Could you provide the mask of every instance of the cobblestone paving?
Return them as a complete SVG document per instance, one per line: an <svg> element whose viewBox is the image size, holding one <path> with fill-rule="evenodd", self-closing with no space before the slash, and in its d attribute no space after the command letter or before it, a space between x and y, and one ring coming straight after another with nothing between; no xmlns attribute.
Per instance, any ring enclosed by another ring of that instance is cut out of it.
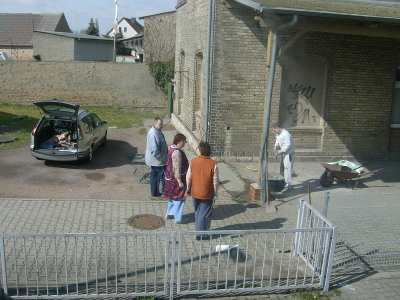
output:
<svg viewBox="0 0 400 300"><path fill-rule="evenodd" d="M50 199L35 200L27 199L0 199L0 233L99 233L136 232L140 231L128 225L127 221L131 216L139 214L151 214L161 217L165 216L166 202L150 200L137 201L75 200L64 199L60 200ZM299 163L294 166L299 174L308 174L294 177L294 189L289 195L284 195L282 202L278 201L273 202L277 209L277 213L268 213L256 202L248 202L244 203L233 200L230 194L222 189L213 213L212 230L234 230L296 228L296 223L298 202L300 198L309 199L306 182L310 178L315 178L311 183L311 200L314 207L321 208L325 190L320 188L315 180L323 170L321 166L312 167L305 163ZM361 273L334 274L331 279L331 289L337 289L341 295L329 292L329 299L400 299L400 270L391 268L377 271L372 270ZM331 190L337 194L356 193L361 191L365 193L400 192L400 182L399 175L392 177L399 171L390 171L390 180L383 180L379 177L363 180L354 191L348 188L334 184ZM158 231L187 231L194 230L194 217L192 205L189 198L185 205L183 223L179 225L172 220L166 220L166 225ZM233 295L224 299L293 299L298 297L294 294L270 294L250 296ZM252 181L256 175L245 166L255 168L257 164L239 163L234 165L242 178ZM372 208L380 200L372 198L366 200L365 204ZM400 227L398 221L391 225L394 229ZM393 168L398 168L400 164L393 164ZM394 206L399 199L393 199Z"/></svg>
<svg viewBox="0 0 400 300"><path fill-rule="evenodd" d="M165 215L165 201L144 202L132 201L68 200L39 200L17 199L1 199L0 204L2 208L0 215L0 232L5 233L76 233L141 232L127 224L127 220L133 215L140 214L153 214L161 217ZM220 202L215 208L212 226L214 230L282 228L291 228L296 221L287 222L286 218L280 215L284 209L280 208L278 213L273 215L265 214L262 207L255 203L240 204L233 202L225 195L220 197ZM340 296L331 295L331 299L372 299L369 295L375 295L380 298L397 299L393 295L398 296L400 272L392 271L385 272L370 272L366 274L353 274L332 276L331 288L337 288L342 292ZM188 201L185 207L183 224L177 225L171 220L167 220L165 227L160 229L169 231L194 230L194 218L191 203ZM239 296L230 299L259 299L272 298L281 299L293 297L293 295L281 294L270 294L247 297ZM297 215L294 205L290 205L293 214ZM284 202L277 205L284 206Z"/></svg>

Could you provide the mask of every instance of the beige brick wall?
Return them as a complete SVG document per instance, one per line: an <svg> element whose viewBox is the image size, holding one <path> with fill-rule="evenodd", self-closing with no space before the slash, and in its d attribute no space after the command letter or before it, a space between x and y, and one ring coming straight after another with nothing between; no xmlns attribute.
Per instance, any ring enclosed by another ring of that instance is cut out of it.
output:
<svg viewBox="0 0 400 300"><path fill-rule="evenodd" d="M397 145L390 137L398 138L398 133L391 133L389 126L395 76L397 68L400 63L400 40L372 37L308 32L289 47L283 55L290 56L316 57L325 61L327 66L327 77L323 105L321 128L306 131L294 129L292 133L298 146L296 153L297 160L314 160L327 161L353 157L360 159L400 158L400 151L388 152L389 143ZM268 32L265 28L258 27L254 18L257 14L251 10L228 8L223 1L215 1L213 20L212 55L211 115L209 140L214 150L214 155L227 159L257 159L259 155L263 125L266 82L266 51ZM185 50L185 70L187 74L184 91L180 90L180 77L183 70L179 70L179 60L176 61L176 83L175 90L178 99L184 99L179 114L174 103L174 112L189 132L193 132L194 82L195 53L202 50L206 59L206 43L208 0L191 0L177 9L177 44L176 55L178 59L180 51ZM282 69L279 59L276 68L270 118L270 130L272 123L279 121L280 88L282 75ZM279 34L279 48L293 37L296 31L288 29ZM271 133L269 137L269 148L271 149L276 137ZM204 104L202 110L204 118Z"/></svg>
<svg viewBox="0 0 400 300"><path fill-rule="evenodd" d="M147 64L94 62L44 62L0 61L0 102L26 104L31 104L34 99L51 99L56 98L80 103L82 105L93 105L129 108L166 108L166 96L155 88L154 80L149 73Z"/></svg>
<svg viewBox="0 0 400 300"><path fill-rule="evenodd" d="M190 0L180 8L176 15L176 24L175 71L175 85L176 99L174 103L174 113L183 123L186 127L188 131L194 134L199 138L201 138L202 133L196 131L196 118L195 113L196 109L195 100L195 91L196 81L195 77L196 67L196 54L202 53L203 57L203 74L205 74L205 65L207 49L206 50L207 27L207 21L208 1L198 0ZM201 107L202 115L200 116L201 124L204 124L204 105L205 93L203 92L203 100L201 102ZM180 63L181 52L185 52L185 62L182 67ZM205 76L203 76L203 91L205 88ZM178 103L184 98L184 103ZM185 85L183 89L181 85Z"/></svg>

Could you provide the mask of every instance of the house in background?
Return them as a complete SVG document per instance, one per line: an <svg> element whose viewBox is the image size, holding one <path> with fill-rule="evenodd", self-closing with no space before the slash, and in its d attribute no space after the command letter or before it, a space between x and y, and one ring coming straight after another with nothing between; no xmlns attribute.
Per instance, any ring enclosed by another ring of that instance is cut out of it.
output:
<svg viewBox="0 0 400 300"><path fill-rule="evenodd" d="M124 42L125 47L131 50L131 55L133 58L135 63L136 62L143 62L143 53L144 55L143 46L143 32L142 32L132 37L121 39L120 40L123 44Z"/></svg>
<svg viewBox="0 0 400 300"><path fill-rule="evenodd" d="M41 31L35 30L33 37L33 55L37 60L44 61L95 61L112 62L114 46L113 39L83 34L70 33L47 31Z"/></svg>
<svg viewBox="0 0 400 300"><path fill-rule="evenodd" d="M190 1L178 0L176 8L175 89L175 99L173 105L172 124L181 132L185 134L194 149L201 139L209 140L213 150L213 155L228 160L259 160L264 134L271 159L276 135L271 132L272 123L279 122L293 135L296 150L296 161L335 161L341 159L371 160L376 159L400 160L400 92L398 69L400 65L400 1L356 0L341 1L321 0L317 1L307 0L225 0L219 1L197 0Z"/></svg>
<svg viewBox="0 0 400 300"><path fill-rule="evenodd" d="M49 31L70 33L72 32L65 17L64 13L58 13L54 14L50 13L41 14L23 13L0 13L0 52L6 52L10 60L34 60L33 55L33 34L35 30Z"/></svg>
<svg viewBox="0 0 400 300"><path fill-rule="evenodd" d="M143 16L138 19L144 19L144 29L143 42L144 60L145 62L158 61L164 61L169 60L175 57L176 21L176 11L172 11L151 15Z"/></svg>
<svg viewBox="0 0 400 300"><path fill-rule="evenodd" d="M143 27L140 23L136 21L135 17L129 19L124 17L118 21L117 28L117 32L121 33L123 37L124 38L128 38L133 37L142 32L143 32ZM114 37L113 28L107 32L107 36Z"/></svg>

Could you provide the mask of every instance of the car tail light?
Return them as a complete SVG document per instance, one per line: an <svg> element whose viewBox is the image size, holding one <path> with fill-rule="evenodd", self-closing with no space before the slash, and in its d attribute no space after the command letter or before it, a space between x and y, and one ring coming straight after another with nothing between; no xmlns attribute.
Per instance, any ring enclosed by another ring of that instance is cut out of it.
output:
<svg viewBox="0 0 400 300"><path fill-rule="evenodd" d="M78 125L78 137L81 138L83 137L83 134L82 129L80 125Z"/></svg>
<svg viewBox="0 0 400 300"><path fill-rule="evenodd" d="M39 120L34 127L31 133L32 136L35 136L35 133L37 128L39 124Z"/></svg>

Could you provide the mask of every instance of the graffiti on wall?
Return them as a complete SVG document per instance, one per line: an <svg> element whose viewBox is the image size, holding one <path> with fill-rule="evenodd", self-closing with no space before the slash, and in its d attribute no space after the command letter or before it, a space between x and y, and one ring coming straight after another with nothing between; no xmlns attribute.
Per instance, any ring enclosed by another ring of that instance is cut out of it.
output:
<svg viewBox="0 0 400 300"><path fill-rule="evenodd" d="M312 96L315 90L315 88L313 88L310 86L304 86L301 84L296 83L293 87L291 83L288 90L288 92L289 92L293 94L293 99L300 97L304 98L307 102L309 99L312 100Z"/></svg>
<svg viewBox="0 0 400 300"><path fill-rule="evenodd" d="M312 57L286 57L283 62L282 67L282 77L279 113L279 122L287 128L290 128L298 126L303 127L316 127L321 126L321 118L325 84L326 64L323 60Z"/></svg>
<svg viewBox="0 0 400 300"><path fill-rule="evenodd" d="M297 125L314 125L317 121L317 117L313 108L313 95L316 89L316 88L309 85L305 85L297 83L293 84L290 84L287 92L291 94L291 101L284 105L284 109L286 113L293 123Z"/></svg>

